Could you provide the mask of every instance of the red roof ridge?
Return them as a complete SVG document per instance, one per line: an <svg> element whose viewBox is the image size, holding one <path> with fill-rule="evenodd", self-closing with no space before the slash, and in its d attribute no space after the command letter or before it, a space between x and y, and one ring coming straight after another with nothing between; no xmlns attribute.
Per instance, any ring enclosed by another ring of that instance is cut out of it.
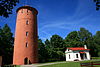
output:
<svg viewBox="0 0 100 67"><path fill-rule="evenodd" d="M89 50L91 49L86 49L83 47L70 47L66 49L75 50Z"/></svg>

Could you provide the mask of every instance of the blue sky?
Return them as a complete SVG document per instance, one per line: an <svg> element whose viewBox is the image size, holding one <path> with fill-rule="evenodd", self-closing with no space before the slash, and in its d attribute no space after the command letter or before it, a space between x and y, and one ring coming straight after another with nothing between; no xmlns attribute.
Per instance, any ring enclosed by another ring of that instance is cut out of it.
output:
<svg viewBox="0 0 100 67"><path fill-rule="evenodd" d="M25 5L29 5L37 9L39 13L38 16L38 34L40 38L44 41L47 39L49 39L52 35L57 34L64 38L68 35L67 34L71 32L71 31L75 31L75 30L77 31L81 28L79 27L83 27L90 31L93 35L94 33L95 35L96 31L100 31L100 11L96 11L95 8L95 2L94 4L93 0L20 0L20 2L15 8L14 6L13 12L14 13L10 15L9 18L0 17L0 26L5 26L3 25L7 23L10 27L13 33L15 32L16 18L16 10L17 8Z"/></svg>

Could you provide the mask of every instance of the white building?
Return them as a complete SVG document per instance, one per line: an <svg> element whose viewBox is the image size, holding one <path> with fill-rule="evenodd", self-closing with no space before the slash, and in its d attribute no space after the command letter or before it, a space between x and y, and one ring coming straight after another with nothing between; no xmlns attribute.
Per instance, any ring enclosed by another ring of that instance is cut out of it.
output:
<svg viewBox="0 0 100 67"><path fill-rule="evenodd" d="M83 47L77 47L71 48L67 48L65 52L66 57L66 61L77 61L86 60L90 60L90 56L89 51L91 49L87 49L86 45Z"/></svg>

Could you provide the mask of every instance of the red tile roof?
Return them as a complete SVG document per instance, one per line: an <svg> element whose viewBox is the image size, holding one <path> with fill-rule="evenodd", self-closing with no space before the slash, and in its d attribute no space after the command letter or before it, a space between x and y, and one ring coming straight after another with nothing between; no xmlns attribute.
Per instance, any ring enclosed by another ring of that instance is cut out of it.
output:
<svg viewBox="0 0 100 67"><path fill-rule="evenodd" d="M89 50L91 49L86 49L83 47L72 47L74 48L69 48L67 49L74 50Z"/></svg>
<svg viewBox="0 0 100 67"><path fill-rule="evenodd" d="M78 52L81 53L86 53L84 52Z"/></svg>

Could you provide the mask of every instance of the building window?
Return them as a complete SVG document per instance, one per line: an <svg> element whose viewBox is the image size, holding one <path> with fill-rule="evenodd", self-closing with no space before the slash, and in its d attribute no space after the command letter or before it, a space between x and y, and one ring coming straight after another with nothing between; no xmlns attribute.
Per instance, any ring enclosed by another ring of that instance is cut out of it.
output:
<svg viewBox="0 0 100 67"><path fill-rule="evenodd" d="M85 59L87 59L87 56L85 52L84 56L85 54Z"/></svg>
<svg viewBox="0 0 100 67"><path fill-rule="evenodd" d="M78 54L76 54L76 58L78 58Z"/></svg>
<svg viewBox="0 0 100 67"><path fill-rule="evenodd" d="M27 19L26 24L27 26L29 23Z"/></svg>
<svg viewBox="0 0 100 67"><path fill-rule="evenodd" d="M69 55L69 60L70 58L70 53Z"/></svg>
<svg viewBox="0 0 100 67"><path fill-rule="evenodd" d="M26 41L26 47L28 47L28 43Z"/></svg>
<svg viewBox="0 0 100 67"><path fill-rule="evenodd" d="M26 36L28 36L28 32L26 32Z"/></svg>

